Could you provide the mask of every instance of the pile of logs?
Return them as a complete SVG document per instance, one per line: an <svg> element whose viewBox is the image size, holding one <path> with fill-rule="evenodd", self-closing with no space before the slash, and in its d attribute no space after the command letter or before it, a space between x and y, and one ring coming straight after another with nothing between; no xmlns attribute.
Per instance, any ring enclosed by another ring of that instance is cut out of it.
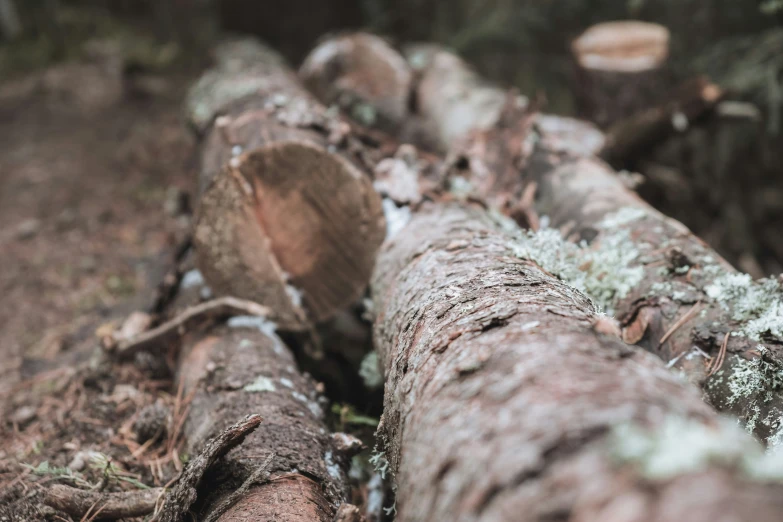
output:
<svg viewBox="0 0 783 522"><path fill-rule="evenodd" d="M632 177L618 173L600 158L626 134L610 137L588 122L543 114L523 97L485 81L457 56L434 45L417 45L398 50L372 34L346 34L322 40L295 74L274 51L255 41L231 40L215 49L215 65L193 87L185 103L188 121L200 138L201 163L193 242L194 269L187 272L166 311L171 320L157 329L179 338L177 385L193 398L183 429L190 454L211 456L191 461L182 477L200 477L170 492L158 519L180 521L187 511L199 520L363 521L363 511L347 502L348 465L362 444L345 433L328 433L322 388L298 368L293 349L301 343L317 351L316 328L364 298L384 383L383 411L374 458L396 491L396 521L649 521L780 520L783 507L782 462L762 447L783 443L783 322L781 280L753 281L733 268L688 229L649 206L631 190ZM656 67L665 56L665 34L633 30L642 37L628 53L651 52ZM213 447L250 414L262 417L229 454ZM622 89L621 75L591 74L591 89ZM132 342L114 348L117 358L156 347L155 342ZM720 94L709 83L700 83L695 98L709 103ZM601 54L600 33L580 49ZM600 118L623 118L602 110Z"/></svg>

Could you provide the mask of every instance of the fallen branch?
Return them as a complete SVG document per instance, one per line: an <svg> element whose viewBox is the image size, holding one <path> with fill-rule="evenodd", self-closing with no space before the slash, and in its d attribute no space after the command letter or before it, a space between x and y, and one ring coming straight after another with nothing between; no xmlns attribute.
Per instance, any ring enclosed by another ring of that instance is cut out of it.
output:
<svg viewBox="0 0 783 522"><path fill-rule="evenodd" d="M109 345L107 349L118 357L123 358L129 358L141 351L155 351L167 346L171 342L197 327L233 316L240 315L262 317L270 317L270 312L269 308L247 300L227 296L189 307L174 318L150 330L128 340L124 340L113 346Z"/></svg>
<svg viewBox="0 0 783 522"><path fill-rule="evenodd" d="M154 511L157 501L163 493L163 488L157 488L111 493L105 493L86 490L59 484L47 486L44 498L44 503L52 508L66 513L79 520L90 512L100 511L100 519L106 519L115 520L124 518L145 517Z"/></svg>

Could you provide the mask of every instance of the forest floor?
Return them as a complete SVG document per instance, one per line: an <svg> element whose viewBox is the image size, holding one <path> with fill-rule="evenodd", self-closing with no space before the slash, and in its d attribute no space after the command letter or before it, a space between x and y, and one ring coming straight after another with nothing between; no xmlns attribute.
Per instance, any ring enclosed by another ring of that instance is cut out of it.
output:
<svg viewBox="0 0 783 522"><path fill-rule="evenodd" d="M157 286L172 265L175 248L187 229L185 194L194 176L193 140L180 119L181 101L190 76L179 74L154 79L154 90L129 92L123 78L111 70L92 65L64 64L0 85L0 249L2 255L0 315L3 337L0 348L0 414L5 420L0 427L0 506L23 495L35 495L21 479L24 475L57 473L43 468L68 465L85 447L109 454L116 463L101 465L97 475L129 476L117 481L127 485L142 477L149 484L159 481L133 473L120 462L138 447L121 444L133 418L144 405L160 400L174 404L178 399L167 393L168 382L147 382L132 365L118 369L109 382L101 382L100 371L74 379L74 374L83 370L98 344L97 331L118 325L131 311L148 309L154 301ZM40 513L14 516L33 519Z"/></svg>

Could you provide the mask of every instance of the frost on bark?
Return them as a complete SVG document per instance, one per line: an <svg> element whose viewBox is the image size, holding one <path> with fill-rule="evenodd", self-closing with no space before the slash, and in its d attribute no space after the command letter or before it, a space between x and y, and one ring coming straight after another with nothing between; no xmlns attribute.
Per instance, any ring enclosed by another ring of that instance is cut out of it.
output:
<svg viewBox="0 0 783 522"><path fill-rule="evenodd" d="M375 339L386 377L384 414L379 431L384 453L375 460L387 460L397 486L397 521L452 520L514 520L643 521L778 520L783 502L774 476L765 474L778 465L766 459L762 449L736 426L719 420L692 389L650 354L621 342L612 332L611 321L597 314L589 298L551 275L530 259L534 245L524 238L513 238L483 211L436 204L414 215L408 226L388 241L381 252L371 286L376 316Z"/></svg>
<svg viewBox="0 0 783 522"><path fill-rule="evenodd" d="M279 325L293 329L326 319L361 295L369 277L375 255L384 236L385 226L379 197L373 192L366 150L347 124L312 98L276 53L250 39L225 43L216 50L216 66L196 83L187 97L186 112L191 125L204 136L201 151L200 193L196 216L194 239L197 266L216 295L232 295L270 306Z"/></svg>

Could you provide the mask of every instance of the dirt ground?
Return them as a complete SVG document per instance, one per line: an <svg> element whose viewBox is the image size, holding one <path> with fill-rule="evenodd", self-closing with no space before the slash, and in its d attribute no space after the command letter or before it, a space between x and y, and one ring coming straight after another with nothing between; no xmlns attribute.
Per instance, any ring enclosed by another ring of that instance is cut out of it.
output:
<svg viewBox="0 0 783 522"><path fill-rule="evenodd" d="M127 436L141 408L157 401L176 416L182 416L182 398L171 394L167 380L153 381L132 365L113 369L110 377L88 364L98 344L97 332L122 321L131 311L148 309L156 297L156 288L173 263L173 253L187 231L187 193L194 175L193 141L180 116L180 103L189 78L185 75L148 79L146 88L131 87L117 69L100 64L64 64L0 85L0 329L0 415L0 519L34 520L45 515L16 507L16 512L3 512L2 506L39 493L25 483L36 474L43 483L57 473L46 467L65 466L80 456L88 461L80 480L112 476L110 489L133 487L138 478L149 484L165 480L180 463L172 463L171 442L167 439L149 452L169 457L143 469L129 469L121 460L140 447ZM136 466L145 459L128 459ZM112 464L94 452L111 457Z"/></svg>

